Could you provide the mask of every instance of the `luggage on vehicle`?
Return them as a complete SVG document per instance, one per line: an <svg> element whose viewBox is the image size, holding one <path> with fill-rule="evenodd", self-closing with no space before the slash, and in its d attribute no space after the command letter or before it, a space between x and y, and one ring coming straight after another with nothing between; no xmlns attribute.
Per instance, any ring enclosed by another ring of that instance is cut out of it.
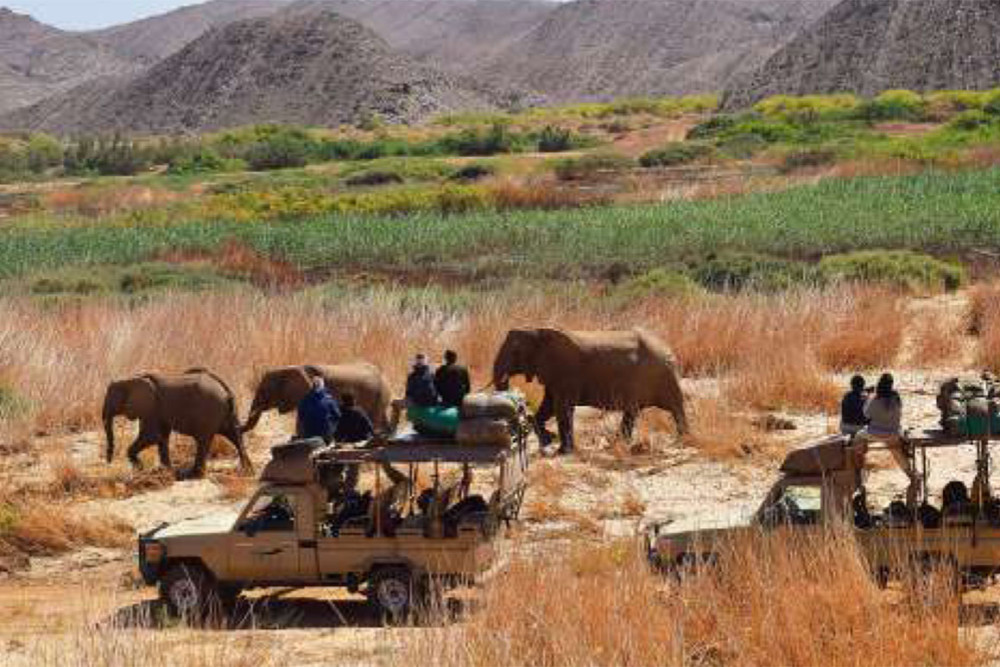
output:
<svg viewBox="0 0 1000 667"><path fill-rule="evenodd" d="M981 380L952 378L942 383L937 398L937 405L941 413L940 424L947 435L961 437L986 437L992 435L1000 435L1000 403L996 400L997 390L991 377L985 377Z"/></svg>
<svg viewBox="0 0 1000 667"><path fill-rule="evenodd" d="M451 438L455 436L460 423L459 408L438 406L427 407L421 406L410 406L407 410L407 416L417 433L428 437Z"/></svg>
<svg viewBox="0 0 1000 667"><path fill-rule="evenodd" d="M513 420L517 418L519 410L523 407L523 399L517 394L510 392L501 392L487 393L468 394L463 401L461 410L462 418L470 420L475 419Z"/></svg>
<svg viewBox="0 0 1000 667"><path fill-rule="evenodd" d="M503 420L483 418L467 419L460 422L456 436L457 443L461 445L493 445L507 447L512 446L512 438L509 423Z"/></svg>

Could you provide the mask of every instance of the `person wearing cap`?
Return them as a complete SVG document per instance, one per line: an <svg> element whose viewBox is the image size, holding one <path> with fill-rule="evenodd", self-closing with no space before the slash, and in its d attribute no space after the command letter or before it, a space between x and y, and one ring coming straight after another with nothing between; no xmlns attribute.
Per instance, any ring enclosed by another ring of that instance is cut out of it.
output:
<svg viewBox="0 0 1000 667"><path fill-rule="evenodd" d="M407 379L406 390L406 398L409 404L413 406L429 408L439 405L440 399L434 381L434 376L427 362L426 355L418 354L415 359L412 369Z"/></svg>
<svg viewBox="0 0 1000 667"><path fill-rule="evenodd" d="M435 388L444 406L460 408L464 399L471 391L471 385L469 373L466 367L458 364L458 354L452 350L447 350L444 354L444 364L437 369L434 376Z"/></svg>
<svg viewBox="0 0 1000 667"><path fill-rule="evenodd" d="M336 401L327 389L323 377L317 377L312 380L312 387L308 394L300 401L297 411L297 437L303 439L319 438L329 445L333 441L341 415L339 407Z"/></svg>

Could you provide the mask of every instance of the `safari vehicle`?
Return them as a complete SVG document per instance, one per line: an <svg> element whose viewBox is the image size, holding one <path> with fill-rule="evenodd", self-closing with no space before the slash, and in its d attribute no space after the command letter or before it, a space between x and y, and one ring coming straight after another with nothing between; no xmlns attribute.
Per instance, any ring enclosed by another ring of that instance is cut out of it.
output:
<svg viewBox="0 0 1000 667"><path fill-rule="evenodd" d="M159 585L160 595L172 613L198 616L217 604L232 603L241 591L258 587L341 587L366 594L371 602L392 618L401 618L445 589L474 583L496 563L495 541L505 524L517 519L526 488L526 427L518 421L507 444L464 445L414 436L379 442L357 449L334 449L316 440L295 442L272 449L273 458L262 473L259 487L240 512L164 525L139 537L139 568L147 585ZM418 495L417 483L422 474L434 483ZM343 478L357 473L360 485L353 491ZM459 480L446 484L448 475Z"/></svg>
<svg viewBox="0 0 1000 667"><path fill-rule="evenodd" d="M870 512L865 489L867 452L886 448L873 443L864 451L845 436L832 436L789 454L781 468L782 477L775 483L750 521L743 525L691 530L674 530L670 524L653 525L647 533L647 550L651 564L664 571L680 571L693 565L716 563L721 542L742 533L786 527L796 530L809 530L836 525L851 529L879 584L942 566L954 575L955 581L967 587L984 586L1000 571L1000 502L990 493L991 448L1000 437L993 435L972 438L945 434L941 431L925 431L915 435L907 433L904 452L910 467L916 473L906 492L879 513ZM942 491L942 507L934 507L927 492L929 473L928 451L950 449L956 456L974 454L978 470L970 493L961 481L950 481Z"/></svg>

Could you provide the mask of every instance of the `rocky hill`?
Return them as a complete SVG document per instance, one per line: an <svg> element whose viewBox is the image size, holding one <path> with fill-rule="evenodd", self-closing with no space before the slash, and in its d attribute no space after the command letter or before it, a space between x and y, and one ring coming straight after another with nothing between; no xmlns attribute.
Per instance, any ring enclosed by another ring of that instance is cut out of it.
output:
<svg viewBox="0 0 1000 667"><path fill-rule="evenodd" d="M149 64L154 63L176 53L189 43L214 27L221 27L236 21L269 16L289 5L293 0L212 0L204 3L187 6L170 12L125 24L91 32L88 36L104 44L125 57Z"/></svg>
<svg viewBox="0 0 1000 667"><path fill-rule="evenodd" d="M504 86L525 86L543 93L551 103L641 95L665 95L720 91L731 80L754 69L787 40L825 12L835 0L578 0L556 7L543 22L520 39L513 41L490 61L474 66L479 78Z"/></svg>
<svg viewBox="0 0 1000 667"><path fill-rule="evenodd" d="M385 41L363 25L328 11L280 14L275 17L242 21L209 31L186 47L135 78L78 89L0 119L0 126L64 132L117 130L153 133L209 130L261 122L278 122L333 126L376 113L389 121L414 121L436 112L489 106L486 100L449 77L392 51Z"/></svg>
<svg viewBox="0 0 1000 667"><path fill-rule="evenodd" d="M792 40L753 73L726 92L725 101L726 108L743 108L769 95L850 92L868 96L888 89L903 88L921 91L940 89L985 89L1000 85L1000 3L996 0L844 0L815 24Z"/></svg>
<svg viewBox="0 0 1000 667"><path fill-rule="evenodd" d="M65 32L4 8L0 8L0 113L36 102L47 97L67 90L93 78L128 74L137 70L140 65L90 36Z"/></svg>

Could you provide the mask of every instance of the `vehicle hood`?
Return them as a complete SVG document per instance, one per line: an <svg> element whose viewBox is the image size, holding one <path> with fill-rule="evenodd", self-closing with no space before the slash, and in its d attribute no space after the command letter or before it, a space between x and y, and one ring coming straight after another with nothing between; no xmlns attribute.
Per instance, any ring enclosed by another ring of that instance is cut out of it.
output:
<svg viewBox="0 0 1000 667"><path fill-rule="evenodd" d="M673 552L686 550L687 547L699 544L707 545L718 539L751 529L751 520L747 517L728 516L730 517L684 519L660 525L653 529L652 543L659 552Z"/></svg>
<svg viewBox="0 0 1000 667"><path fill-rule="evenodd" d="M239 516L237 512L220 512L201 517L184 520L164 526L151 533L149 537L156 539L226 533L231 531Z"/></svg>

